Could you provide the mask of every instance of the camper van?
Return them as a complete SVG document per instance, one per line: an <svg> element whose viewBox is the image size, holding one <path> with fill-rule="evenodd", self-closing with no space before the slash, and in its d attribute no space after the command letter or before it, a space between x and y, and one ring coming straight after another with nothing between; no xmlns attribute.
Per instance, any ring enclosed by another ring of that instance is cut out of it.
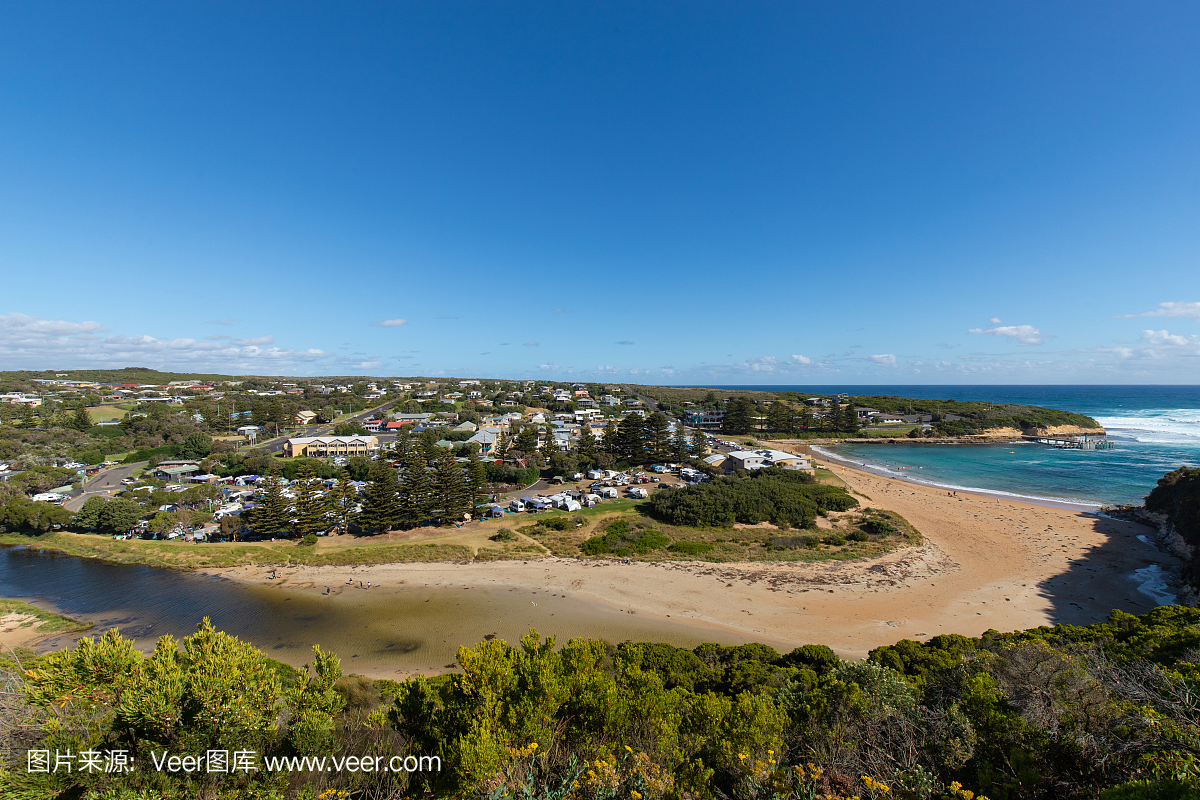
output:
<svg viewBox="0 0 1200 800"><path fill-rule="evenodd" d="M524 512L526 508L525 502L521 499L514 499L510 501L509 508L511 512Z"/></svg>

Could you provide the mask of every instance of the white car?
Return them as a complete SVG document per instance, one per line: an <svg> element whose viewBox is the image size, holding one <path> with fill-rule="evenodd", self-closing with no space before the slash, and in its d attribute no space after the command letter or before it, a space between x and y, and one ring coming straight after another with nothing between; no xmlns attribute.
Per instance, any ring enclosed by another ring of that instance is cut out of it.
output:
<svg viewBox="0 0 1200 800"><path fill-rule="evenodd" d="M121 480L121 483L125 485L131 485L137 483L137 479L130 477L128 477Z"/></svg>

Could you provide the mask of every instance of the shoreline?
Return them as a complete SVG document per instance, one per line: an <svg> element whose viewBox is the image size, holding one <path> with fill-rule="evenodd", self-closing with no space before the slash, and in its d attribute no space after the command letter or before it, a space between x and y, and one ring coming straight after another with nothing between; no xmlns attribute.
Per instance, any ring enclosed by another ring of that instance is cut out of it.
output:
<svg viewBox="0 0 1200 800"><path fill-rule="evenodd" d="M549 558L526 561L449 564L430 563L284 568L281 588L319 593L319 588L358 579L392 589L403 583L471 589L502 588L535 590L677 622L707 624L769 643L828 644L842 657L863 658L873 648L905 638L922 640L945 632L977 636L989 629L1018 630L1059 623L1087 624L1104 620L1113 608L1143 614L1158 603L1144 588L1145 576L1175 567L1179 561L1147 542L1148 527L1084 511L972 494L949 495L943 490L847 467L837 473L866 504L897 511L920 530L926 543L869 559L829 563L740 562L722 564L698 561L616 563ZM239 582L270 585L268 569L242 567L203 571Z"/></svg>
<svg viewBox="0 0 1200 800"><path fill-rule="evenodd" d="M1058 498L1021 494L921 479L898 473L883 466L868 464L839 455L822 448L830 445L814 445L809 448L819 456L834 462L840 467L871 473L887 479L916 484L937 489L961 492L990 498L1007 500L1048 507L1079 511L1085 513L1099 513L1110 504L1079 502ZM955 444L991 444L994 442L959 442ZM910 442L897 442L901 444L910 444Z"/></svg>

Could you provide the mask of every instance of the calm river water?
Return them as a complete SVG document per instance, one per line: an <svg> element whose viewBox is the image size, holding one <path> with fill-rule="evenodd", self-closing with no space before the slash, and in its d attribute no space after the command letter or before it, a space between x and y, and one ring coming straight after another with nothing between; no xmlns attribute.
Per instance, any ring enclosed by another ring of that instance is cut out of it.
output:
<svg viewBox="0 0 1200 800"><path fill-rule="evenodd" d="M180 573L151 567L112 564L18 547L1 547L0 552L0 597L18 598L97 625L89 636L116 627L147 653L160 635L187 636L205 616L219 629L250 642L275 659L298 666L308 662L314 643L341 656L344 671L396 679L410 674L442 671L453 665L458 646L471 646L491 635L514 643L532 627L563 642L578 635L611 641L660 641L690 648L708 640L734 645L752 640L733 631L630 613L589 597L555 597L542 590L517 588L407 587L350 592L332 597L275 586L250 585L210 576ZM77 636L46 639L40 649L69 647Z"/></svg>

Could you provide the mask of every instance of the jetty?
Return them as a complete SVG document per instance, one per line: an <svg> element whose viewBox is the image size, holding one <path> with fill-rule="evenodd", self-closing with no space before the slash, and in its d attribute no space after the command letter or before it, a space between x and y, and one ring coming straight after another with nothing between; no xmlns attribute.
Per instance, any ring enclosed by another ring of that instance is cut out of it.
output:
<svg viewBox="0 0 1200 800"><path fill-rule="evenodd" d="M1104 436L1074 435L1063 436L1025 436L1024 438L1046 444L1059 449L1090 450L1096 450L1113 449L1115 445Z"/></svg>

